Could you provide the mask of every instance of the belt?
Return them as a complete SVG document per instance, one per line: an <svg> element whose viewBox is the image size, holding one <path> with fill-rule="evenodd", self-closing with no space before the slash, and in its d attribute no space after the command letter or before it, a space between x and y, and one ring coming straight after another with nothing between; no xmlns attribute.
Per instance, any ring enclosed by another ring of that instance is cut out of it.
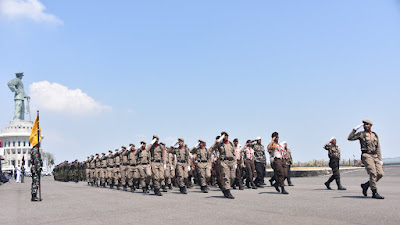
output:
<svg viewBox="0 0 400 225"><path fill-rule="evenodd" d="M202 160L198 162L205 163L209 161L206 160Z"/></svg>
<svg viewBox="0 0 400 225"><path fill-rule="evenodd" d="M104 168L108 168L106 167L101 167Z"/></svg>
<svg viewBox="0 0 400 225"><path fill-rule="evenodd" d="M139 164L130 164L130 166L137 166Z"/></svg>
<svg viewBox="0 0 400 225"><path fill-rule="evenodd" d="M160 160L153 160L153 162L161 163L160 162L162 161Z"/></svg>
<svg viewBox="0 0 400 225"><path fill-rule="evenodd" d="M123 165L129 165L129 163L123 163Z"/></svg>
<svg viewBox="0 0 400 225"><path fill-rule="evenodd" d="M279 158L275 157L274 160L280 160L278 159L282 160L282 158Z"/></svg>
<svg viewBox="0 0 400 225"><path fill-rule="evenodd" d="M113 168L113 166L108 166L108 168Z"/></svg>
<svg viewBox="0 0 400 225"><path fill-rule="evenodd" d="M148 165L150 163L141 163L141 165Z"/></svg>
<svg viewBox="0 0 400 225"><path fill-rule="evenodd" d="M232 157L228 157L221 160L226 160L233 161L235 159Z"/></svg>
<svg viewBox="0 0 400 225"><path fill-rule="evenodd" d="M177 162L181 163L186 163L188 161L184 160L181 160Z"/></svg>
<svg viewBox="0 0 400 225"><path fill-rule="evenodd" d="M374 151L368 152L368 150L362 150L362 154L366 153L369 154L377 154L377 151Z"/></svg>

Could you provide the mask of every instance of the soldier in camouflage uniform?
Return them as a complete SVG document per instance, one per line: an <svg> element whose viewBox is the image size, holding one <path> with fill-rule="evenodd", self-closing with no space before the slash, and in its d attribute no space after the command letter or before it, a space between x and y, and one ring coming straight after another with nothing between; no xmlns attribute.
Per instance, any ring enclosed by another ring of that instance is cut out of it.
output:
<svg viewBox="0 0 400 225"><path fill-rule="evenodd" d="M101 171L101 161L100 156L97 152L96 154L95 163L95 169L94 182L95 186L99 187L100 183Z"/></svg>
<svg viewBox="0 0 400 225"><path fill-rule="evenodd" d="M107 183L110 187L112 190L114 183L113 185L114 169L114 157L111 150L109 150L109 154L107 158Z"/></svg>
<svg viewBox="0 0 400 225"><path fill-rule="evenodd" d="M86 174L85 179L89 186L90 184L90 157L88 156L86 161L84 162L85 166L85 170Z"/></svg>
<svg viewBox="0 0 400 225"><path fill-rule="evenodd" d="M262 186L264 183L264 177L266 160L265 149L263 145L261 143L261 137L257 137L255 141L257 142L251 146L253 147L251 147L254 151L254 155L255 167L257 175L257 176L254 182L255 183L257 187L264 187Z"/></svg>
<svg viewBox="0 0 400 225"><path fill-rule="evenodd" d="M41 199L37 198L37 194L40 184L40 178L43 164L42 161L41 156L38 144L31 149L31 171L32 177L31 196L32 196L31 201L41 201Z"/></svg>
<svg viewBox="0 0 400 225"><path fill-rule="evenodd" d="M325 184L325 185L329 190L331 189L330 184L335 179L338 187L338 190L347 190L341 185L340 176L339 166L340 156L340 150L339 146L336 145L336 138L332 137L329 142L325 144L324 149L328 151L328 155L330 159L329 164L332 170L332 175Z"/></svg>
<svg viewBox="0 0 400 225"><path fill-rule="evenodd" d="M121 162L121 158L120 154L119 149L116 149L114 155L114 185L117 186L117 190L119 190L121 185L120 183L121 179L120 166Z"/></svg>
<svg viewBox="0 0 400 225"><path fill-rule="evenodd" d="M102 156L100 160L101 165L100 176L100 186L105 188L106 179L107 175L107 157L103 151Z"/></svg>

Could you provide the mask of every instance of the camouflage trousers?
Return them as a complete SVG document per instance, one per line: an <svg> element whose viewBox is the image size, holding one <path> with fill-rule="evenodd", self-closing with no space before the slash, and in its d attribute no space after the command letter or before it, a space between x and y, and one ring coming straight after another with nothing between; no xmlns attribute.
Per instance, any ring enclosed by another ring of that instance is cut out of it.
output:
<svg viewBox="0 0 400 225"><path fill-rule="evenodd" d="M32 195L36 195L38 191L39 185L39 176L41 176L37 173L32 173L32 180L31 193Z"/></svg>

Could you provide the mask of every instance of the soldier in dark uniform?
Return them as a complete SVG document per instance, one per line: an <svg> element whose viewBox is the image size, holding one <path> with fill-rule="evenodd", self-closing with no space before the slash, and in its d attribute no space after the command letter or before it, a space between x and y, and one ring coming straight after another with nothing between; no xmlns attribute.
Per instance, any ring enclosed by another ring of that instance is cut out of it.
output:
<svg viewBox="0 0 400 225"><path fill-rule="evenodd" d="M41 201L41 199L37 198L37 194L39 187L40 183L40 178L43 164L42 162L41 155L39 149L39 145L35 145L31 150L31 171L32 177L31 196L32 196L31 201Z"/></svg>
<svg viewBox="0 0 400 225"><path fill-rule="evenodd" d="M359 140L360 141L362 156L361 154L361 159L370 177L369 181L363 184L361 184L363 195L367 197L367 191L370 186L373 194L372 198L381 199L385 198L377 193L377 182L383 177L384 173L382 166L383 164L379 138L376 133L371 130L373 123L369 120L364 120L362 124L353 129L348 138L349 141ZM364 127L364 131L356 133L356 131L362 126Z"/></svg>
<svg viewBox="0 0 400 225"><path fill-rule="evenodd" d="M324 149L328 150L328 155L330 159L329 164L332 170L332 175L325 184L325 185L329 190L331 189L330 184L335 179L338 187L338 190L347 190L341 185L340 176L339 166L340 158L340 150L339 146L337 146L335 137L332 137L329 142L325 144Z"/></svg>

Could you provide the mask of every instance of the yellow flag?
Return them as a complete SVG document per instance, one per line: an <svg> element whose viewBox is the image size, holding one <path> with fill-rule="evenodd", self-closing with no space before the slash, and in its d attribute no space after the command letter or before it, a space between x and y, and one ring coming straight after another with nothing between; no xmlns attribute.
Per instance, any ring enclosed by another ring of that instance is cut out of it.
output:
<svg viewBox="0 0 400 225"><path fill-rule="evenodd" d="M39 123L39 117L38 114L34 122L30 136L29 140L32 145L33 146L37 145L42 139L41 133L41 129ZM38 141L38 137L39 135L39 139Z"/></svg>

